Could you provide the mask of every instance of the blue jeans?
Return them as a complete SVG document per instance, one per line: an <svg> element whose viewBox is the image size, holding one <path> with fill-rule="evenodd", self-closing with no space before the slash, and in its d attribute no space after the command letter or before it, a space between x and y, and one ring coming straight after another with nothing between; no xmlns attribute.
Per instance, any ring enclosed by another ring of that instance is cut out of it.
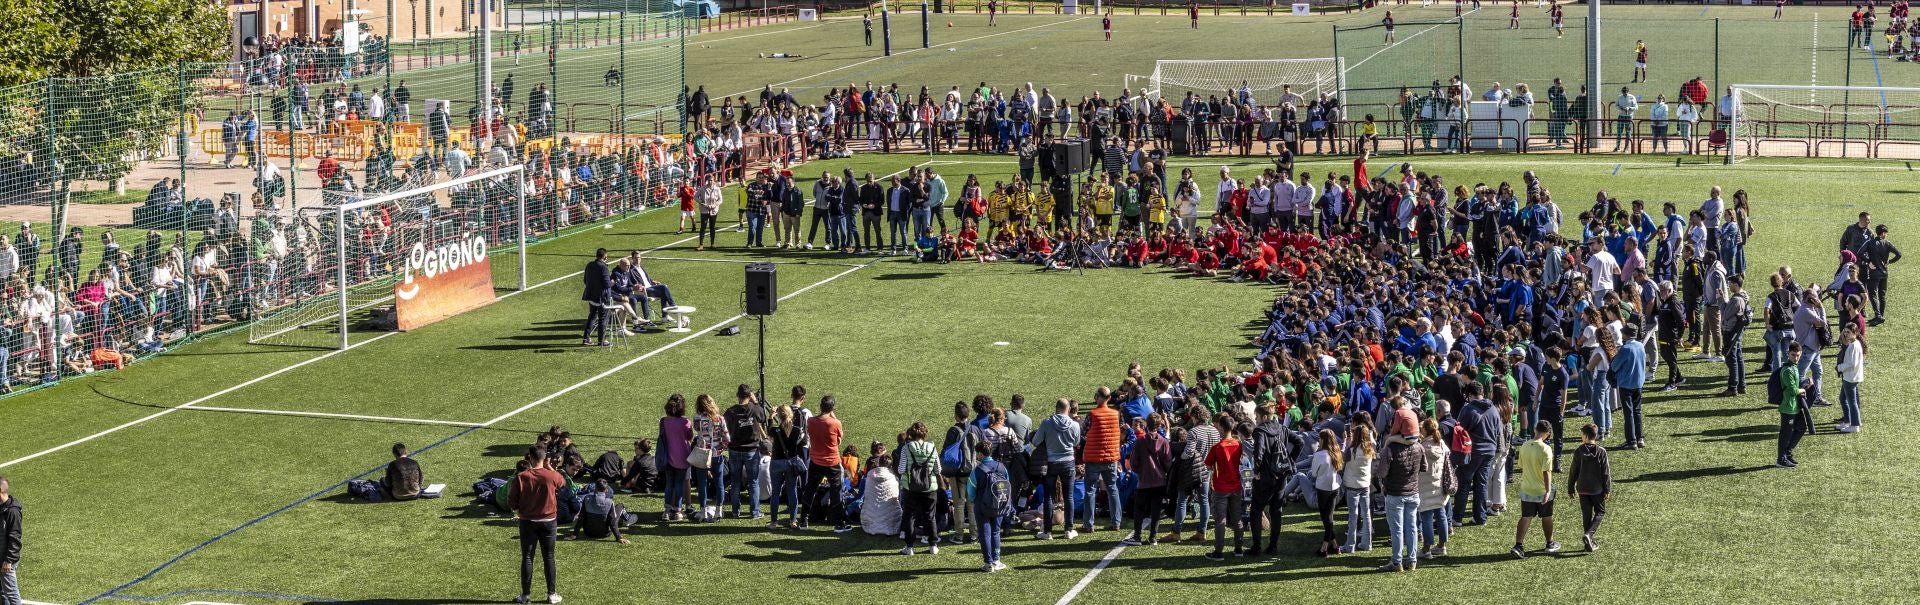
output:
<svg viewBox="0 0 1920 605"><path fill-rule="evenodd" d="M1736 329L1722 331L1723 340L1726 344L1727 355L1725 356L1728 373L1727 388L1739 391L1744 391L1746 384L1745 376L1746 372L1743 349L1743 330Z"/></svg>
<svg viewBox="0 0 1920 605"><path fill-rule="evenodd" d="M766 226L767 218L759 214L749 213L747 217L747 245L751 247L764 246L764 231Z"/></svg>
<svg viewBox="0 0 1920 605"><path fill-rule="evenodd" d="M1451 519L1466 519L1466 510L1470 494L1474 510L1472 518L1474 524L1481 525L1486 523L1489 482L1491 478L1492 462L1496 452L1490 451L1483 452L1476 450L1468 456L1466 463L1460 467L1460 489L1466 493L1456 494Z"/></svg>
<svg viewBox="0 0 1920 605"><path fill-rule="evenodd" d="M773 498L770 508L770 518L774 521L779 520L779 513L783 500L788 506L790 521L798 521L800 508L799 486L803 483L807 467L805 459L776 459L771 462L770 473L772 480Z"/></svg>
<svg viewBox="0 0 1920 605"><path fill-rule="evenodd" d="M912 245L913 235L909 233L909 224L907 215L903 212L889 212L889 235L891 242L889 246L897 250Z"/></svg>
<svg viewBox="0 0 1920 605"><path fill-rule="evenodd" d="M851 249L860 247L860 234L858 224L860 217L860 212L847 212L839 215L840 224L840 234L841 238L839 247Z"/></svg>
<svg viewBox="0 0 1920 605"><path fill-rule="evenodd" d="M1186 490L1177 495L1175 505L1172 512L1173 532L1178 535L1183 529L1185 516L1190 500L1197 501L1198 508L1197 521L1197 531L1206 532L1211 511L1211 507L1209 494L1210 486L1206 484L1207 479L1203 477L1199 479L1203 484Z"/></svg>
<svg viewBox="0 0 1920 605"><path fill-rule="evenodd" d="M1344 490L1347 504L1347 526L1346 541L1342 548L1357 551L1370 551L1373 534L1372 528L1370 488L1348 488Z"/></svg>
<svg viewBox="0 0 1920 605"><path fill-rule="evenodd" d="M925 209L916 209L911 211L910 215L912 226L912 235L917 238L919 234L927 231L931 224L932 220L931 210Z"/></svg>
<svg viewBox="0 0 1920 605"><path fill-rule="evenodd" d="M1436 544L1441 545L1446 544L1451 534L1451 517L1450 508L1444 501L1438 508L1418 512L1418 522L1422 548L1430 548Z"/></svg>
<svg viewBox="0 0 1920 605"><path fill-rule="evenodd" d="M640 315L643 319L652 315L650 304L650 299L656 298L661 301L661 313L664 317L665 307L672 307L677 305L669 287L663 283L657 282L644 290L645 296L638 297Z"/></svg>
<svg viewBox="0 0 1920 605"><path fill-rule="evenodd" d="M1416 563L1416 532L1419 525L1419 513L1420 499L1417 492L1406 496L1385 495L1384 499L1391 546L1390 561L1397 561L1407 566Z"/></svg>
<svg viewBox="0 0 1920 605"><path fill-rule="evenodd" d="M756 518L761 516L760 508L761 496L759 484L757 480L761 454L756 451L743 452L729 451L728 456L726 502L730 507L730 512L737 517L740 509L740 493L743 488L749 492L751 499L749 505L751 515Z"/></svg>
<svg viewBox="0 0 1920 605"><path fill-rule="evenodd" d="M663 500L665 512L671 513L683 511L687 501L690 473L701 469L674 469L669 465L665 465L663 476L664 481Z"/></svg>
<svg viewBox="0 0 1920 605"><path fill-rule="evenodd" d="M1769 330L1764 333L1764 337L1768 350L1766 366L1769 370L1776 368L1783 364L1786 357L1786 349L1792 338L1792 330Z"/></svg>
<svg viewBox="0 0 1920 605"><path fill-rule="evenodd" d="M1803 380L1811 381L1808 391L1808 402L1824 400L1822 391L1823 381L1823 374L1819 349L1804 349L1798 365L1799 373Z"/></svg>
<svg viewBox="0 0 1920 605"><path fill-rule="evenodd" d="M1595 377L1589 376L1588 383L1588 406L1593 421L1603 434L1610 434L1613 425L1612 420L1612 413L1613 395L1611 387L1605 376Z"/></svg>
<svg viewBox="0 0 1920 605"><path fill-rule="evenodd" d="M0 605L21 605L22 599L17 578L17 563L14 568L0 575Z"/></svg>
<svg viewBox="0 0 1920 605"><path fill-rule="evenodd" d="M1839 397L1842 414L1842 422L1856 427L1860 426L1859 393L1860 383L1844 381L1843 379Z"/></svg>
<svg viewBox="0 0 1920 605"><path fill-rule="evenodd" d="M722 495L725 476L724 464L712 468L704 469L694 468L690 469L694 487L698 487L699 495L698 504L700 509L695 513L703 516L708 507L716 508L725 501Z"/></svg>
<svg viewBox="0 0 1920 605"><path fill-rule="evenodd" d="M1002 518L981 515L976 512L982 555L985 563L990 564L1000 561L1000 556L1002 539L1001 535L1003 523Z"/></svg>
<svg viewBox="0 0 1920 605"><path fill-rule="evenodd" d="M1120 500L1118 486L1118 469L1116 463L1086 463L1084 467L1086 472L1085 485L1087 496L1085 525L1088 532L1092 530L1097 511L1095 498L1097 493L1104 493L1105 497L1104 505L1110 515L1111 523L1117 526L1121 521Z"/></svg>

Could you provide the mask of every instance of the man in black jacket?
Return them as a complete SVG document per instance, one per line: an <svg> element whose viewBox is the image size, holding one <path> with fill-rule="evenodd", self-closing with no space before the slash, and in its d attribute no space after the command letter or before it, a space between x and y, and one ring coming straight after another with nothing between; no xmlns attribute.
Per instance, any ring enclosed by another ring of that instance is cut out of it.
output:
<svg viewBox="0 0 1920 605"><path fill-rule="evenodd" d="M1901 253L1888 239L1888 228L1884 223L1875 227L1875 236L1860 244L1858 253L1868 300L1873 312L1872 325L1883 323L1885 303L1888 286L1889 266L1901 260Z"/></svg>
<svg viewBox="0 0 1920 605"><path fill-rule="evenodd" d="M882 213L886 207L886 191L876 180L870 171L866 176L865 182L859 189L859 199L861 214L861 227L865 234L863 240L865 252L876 255L884 248L886 243L881 222Z"/></svg>
<svg viewBox="0 0 1920 605"><path fill-rule="evenodd" d="M392 450L394 459L386 468L384 477L380 484L381 489L394 500L410 500L419 497L422 490L423 477L420 465L410 457L408 448L402 443L394 443Z"/></svg>
<svg viewBox="0 0 1920 605"><path fill-rule="evenodd" d="M1849 225L1845 230L1839 243L1841 251L1857 251L1859 246L1871 238L1872 233L1870 224L1871 216L1869 212L1863 211L1859 213L1857 222Z"/></svg>
<svg viewBox="0 0 1920 605"><path fill-rule="evenodd" d="M1490 400L1482 398L1483 392L1479 382L1469 382L1465 388L1464 393L1468 401L1459 413L1459 426L1465 429L1471 439L1471 452L1461 470L1459 488L1461 492L1455 499L1453 511L1455 519L1466 525L1482 525L1486 524L1488 495L1493 459L1497 452L1500 433L1500 420ZM1466 520L1467 505L1470 498L1473 504L1473 515L1470 522Z"/></svg>
<svg viewBox="0 0 1920 605"><path fill-rule="evenodd" d="M19 502L11 496L9 479L0 475L0 603L18 604L22 602L16 574L22 545L21 510Z"/></svg>
<svg viewBox="0 0 1920 605"><path fill-rule="evenodd" d="M1293 461L1297 453L1305 448L1300 438L1285 428L1272 406L1263 405L1257 409L1255 429L1251 440L1254 476L1252 498L1253 515L1249 520L1253 536L1251 556L1260 556L1263 552L1273 554L1277 552L1283 508L1282 490L1295 471ZM1261 513L1266 515L1266 530L1268 538L1263 549L1261 538L1263 531Z"/></svg>
<svg viewBox="0 0 1920 605"><path fill-rule="evenodd" d="M609 268L606 262L607 250L599 247L595 253L595 258L587 264L583 272L583 292L581 300L588 304L589 309L583 332L582 345L595 344L594 335L598 335L597 346L609 346L606 337L608 320L605 306L610 293Z"/></svg>

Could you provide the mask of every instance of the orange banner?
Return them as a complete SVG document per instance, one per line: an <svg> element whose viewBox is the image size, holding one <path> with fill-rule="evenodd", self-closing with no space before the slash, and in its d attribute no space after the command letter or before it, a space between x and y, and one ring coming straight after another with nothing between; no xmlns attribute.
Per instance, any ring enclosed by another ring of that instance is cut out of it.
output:
<svg viewBox="0 0 1920 605"><path fill-rule="evenodd" d="M430 248L423 243L416 244L407 256L405 277L395 285L396 320L399 331L413 330L490 303L496 299L485 239L477 235L470 235Z"/></svg>

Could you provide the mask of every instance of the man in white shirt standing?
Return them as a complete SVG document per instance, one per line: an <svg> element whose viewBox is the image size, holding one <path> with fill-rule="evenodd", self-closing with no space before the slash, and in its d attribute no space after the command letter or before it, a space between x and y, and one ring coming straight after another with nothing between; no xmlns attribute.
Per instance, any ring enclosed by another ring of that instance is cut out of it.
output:
<svg viewBox="0 0 1920 605"><path fill-rule="evenodd" d="M1292 202L1294 198L1294 193L1297 187L1290 173L1282 173L1280 181L1271 185L1274 202L1274 211L1283 230L1291 232L1293 228Z"/></svg>
<svg viewBox="0 0 1920 605"><path fill-rule="evenodd" d="M1725 203L1722 198L1722 190L1719 185L1711 186L1709 198L1704 201L1699 208L1706 232L1706 250L1718 250L1717 243L1718 228L1725 209Z"/></svg>
<svg viewBox="0 0 1920 605"><path fill-rule="evenodd" d="M1606 295L1614 289L1615 276L1619 270L1619 263L1605 248L1604 241L1600 238L1594 238L1588 242L1590 254L1585 264L1590 280L1592 299L1591 304L1598 305L1604 304Z"/></svg>
<svg viewBox="0 0 1920 605"><path fill-rule="evenodd" d="M1273 217L1275 200L1273 195L1274 191L1266 187L1263 176L1256 176L1251 184L1248 196L1249 223L1253 234L1257 235L1265 232L1271 223ZM1283 202L1290 203L1290 198Z"/></svg>
<svg viewBox="0 0 1920 605"><path fill-rule="evenodd" d="M1217 188L1216 205L1216 214L1225 216L1232 211L1231 200L1232 195L1239 187L1238 181L1231 176L1228 168L1223 165L1220 169L1220 180Z"/></svg>
<svg viewBox="0 0 1920 605"><path fill-rule="evenodd" d="M1616 142L1612 151L1617 152L1630 148L1630 144L1633 126L1633 120L1639 106L1636 96L1630 93L1629 88L1623 86L1619 95L1612 103L1616 113Z"/></svg>
<svg viewBox="0 0 1920 605"><path fill-rule="evenodd" d="M1311 182L1309 173L1302 172L1293 192L1292 203L1296 232L1312 232L1313 224L1314 206L1317 196L1317 191Z"/></svg>

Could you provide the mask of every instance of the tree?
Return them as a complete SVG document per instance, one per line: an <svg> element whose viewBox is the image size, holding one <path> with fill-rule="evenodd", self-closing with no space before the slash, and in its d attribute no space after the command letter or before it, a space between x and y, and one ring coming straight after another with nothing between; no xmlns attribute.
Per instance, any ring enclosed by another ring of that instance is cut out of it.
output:
<svg viewBox="0 0 1920 605"><path fill-rule="evenodd" d="M171 132L179 113L183 82L177 77L184 63L215 60L228 53L231 25L224 4L207 0L0 0L0 71L0 153L1 165L25 166L24 174L0 175L0 180L16 182L24 178L38 185L57 185L53 228L63 228L67 189L75 179L119 179L132 169L129 158L135 150L152 148Z"/></svg>

